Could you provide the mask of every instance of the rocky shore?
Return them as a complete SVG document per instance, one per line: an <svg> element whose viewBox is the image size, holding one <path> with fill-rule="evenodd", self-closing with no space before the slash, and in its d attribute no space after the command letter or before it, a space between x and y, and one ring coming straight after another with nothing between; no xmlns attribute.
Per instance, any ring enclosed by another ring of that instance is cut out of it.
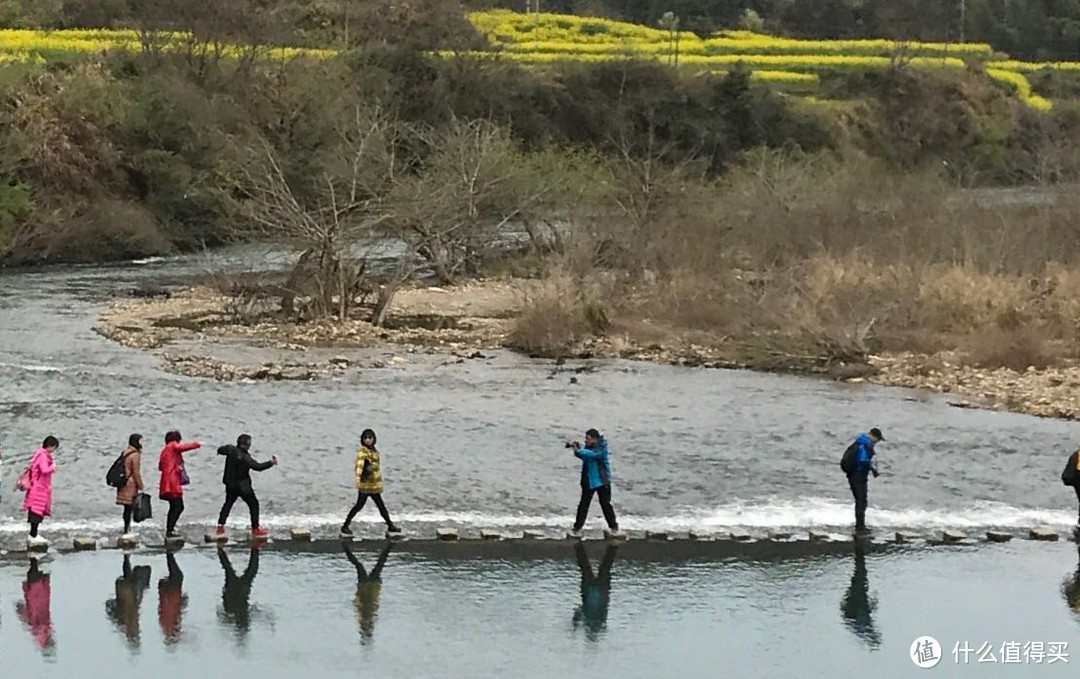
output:
<svg viewBox="0 0 1080 679"><path fill-rule="evenodd" d="M1074 420L1080 418L1080 365L1074 363L1042 369L1029 368L1022 373L1005 368L983 369L964 364L962 355L951 353L930 356L911 353L872 356L869 361L876 371L866 380L881 385L924 389L955 395L948 402L955 407L1017 412L1036 416Z"/></svg>
<svg viewBox="0 0 1080 679"><path fill-rule="evenodd" d="M447 365L485 357L485 353L503 348L532 284L528 280L479 281L448 289L418 286L399 292L385 328L359 320L300 323L282 322L272 315L241 320L237 316L228 297L209 287L195 287L159 296L119 301L102 314L96 332L127 347L151 351L163 360L168 371L186 376L222 380L310 380L344 373L352 369L380 369L406 363L410 354L445 355ZM965 364L963 355L899 353L869 356L866 364L821 368L795 364L765 355L750 362L734 359L731 347L702 345L683 341L641 345L622 335L583 340L566 358L618 358L703 368L745 368L797 372L819 372L840 380L929 390L956 395L948 402L955 407L1009 411L1045 417L1080 419L1080 363L1018 373L1008 369L983 370Z"/></svg>

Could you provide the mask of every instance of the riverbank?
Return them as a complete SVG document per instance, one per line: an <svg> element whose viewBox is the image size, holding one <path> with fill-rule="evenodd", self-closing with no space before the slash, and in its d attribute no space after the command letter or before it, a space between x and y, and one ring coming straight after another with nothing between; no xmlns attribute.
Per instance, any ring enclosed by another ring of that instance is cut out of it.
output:
<svg viewBox="0 0 1080 679"><path fill-rule="evenodd" d="M303 323L283 322L268 311L247 321L236 319L231 298L207 286L192 287L154 297L121 300L102 313L96 332L124 346L151 352L161 358L168 371L187 376L220 380L310 380L352 369L378 369L406 363L408 354L446 356L446 363L461 363L507 347L525 304L539 284L533 280L512 278L476 281L451 288L415 286L399 292L385 328L358 320ZM685 336L670 335L645 343L617 329L576 343L561 359L617 358L688 367L739 368L779 372L820 374L840 380L928 390L956 395L949 403L957 407L1007 411L1053 418L1080 419L1080 365L1072 363L1018 372L1007 368L983 369L967 364L963 353L884 353L868 356L866 360L824 365L815 360L768 351L755 352L729 341L696 342Z"/></svg>

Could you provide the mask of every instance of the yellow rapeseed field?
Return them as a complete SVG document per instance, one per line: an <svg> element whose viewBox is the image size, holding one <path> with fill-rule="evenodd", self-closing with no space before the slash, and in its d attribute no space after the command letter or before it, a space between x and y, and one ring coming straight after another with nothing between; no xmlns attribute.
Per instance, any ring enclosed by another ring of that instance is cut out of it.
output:
<svg viewBox="0 0 1080 679"><path fill-rule="evenodd" d="M560 62L598 63L633 58L675 63L677 50L679 66L700 67L704 73L719 72L741 63L751 69L753 79L763 82L813 84L820 81L818 73L878 69L901 63L920 69L962 69L972 61L981 63L991 78L1013 91L1022 101L1038 111L1050 110L1052 102L1033 93L1025 73L1047 70L1080 73L1080 62L1037 63L1008 60L991 60L994 54L990 45L979 43L962 44L899 42L881 39L845 40L800 40L738 30L723 31L704 38L684 30L676 36L666 29L604 19L552 14L525 14L504 10L469 13L470 22L489 40L492 50L469 53L476 58L507 59L518 63L539 65ZM102 29L49 31L0 29L0 65L23 64L41 65L52 59L88 57L117 49L135 51L141 49L140 33L129 29ZM262 59L331 58L338 53L334 50L288 47L259 48L258 55ZM191 37L185 33L170 33L155 36L159 49L182 50ZM248 53L242 46L226 46L223 56L236 58ZM434 53L448 58L451 53Z"/></svg>
<svg viewBox="0 0 1080 679"><path fill-rule="evenodd" d="M35 56L47 59L62 56L78 57L100 54L110 50L120 49L133 51L141 49L141 43L138 33L133 30L109 30L105 29L44 31L17 29L1 29L0 34L0 57L20 55L19 59L3 59L3 63L33 61ZM261 56L274 59L303 57L320 59L334 56L337 52L330 50L288 47L265 47L258 50ZM180 50L191 36L181 33L159 34L155 39L163 49ZM226 46L223 53L226 57L235 57L245 53L244 47L236 46ZM21 55L28 55L25 59Z"/></svg>
<svg viewBox="0 0 1080 679"><path fill-rule="evenodd" d="M1024 73L1049 69L1080 72L1080 63L1032 63L1017 61L992 61L994 49L986 43L944 43L900 42L882 39L836 40L804 40L779 37L742 30L725 31L703 38L688 32L679 32L677 42L669 30L602 19L552 14L525 14L504 10L470 13L470 21L488 40L495 51L472 53L485 58L497 56L524 64L547 64L559 62L597 63L632 58L674 63L676 50L680 66L707 68L713 74L740 63L750 68L755 80L778 83L814 83L821 72L879 69L901 64L920 69L963 69L972 61L982 63L991 78L1007 87L1031 108L1045 112L1053 106L1050 101L1033 93Z"/></svg>

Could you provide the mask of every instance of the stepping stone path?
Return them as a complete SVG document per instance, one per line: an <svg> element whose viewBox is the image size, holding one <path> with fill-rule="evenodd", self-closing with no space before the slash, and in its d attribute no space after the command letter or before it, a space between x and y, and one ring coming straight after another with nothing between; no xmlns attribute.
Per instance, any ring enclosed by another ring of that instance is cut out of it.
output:
<svg viewBox="0 0 1080 679"><path fill-rule="evenodd" d="M1030 539L1038 541L1058 541L1059 537L1058 533L1044 528L1032 528L1029 534Z"/></svg>
<svg viewBox="0 0 1080 679"><path fill-rule="evenodd" d="M1013 539L1013 535L1008 533L996 531L988 531L986 534L987 540L991 542L1000 543L1008 542Z"/></svg>
<svg viewBox="0 0 1080 679"><path fill-rule="evenodd" d="M945 530L942 534L942 542L948 544L958 543L966 538L965 534L959 531L951 530Z"/></svg>
<svg viewBox="0 0 1080 679"><path fill-rule="evenodd" d="M441 541L459 541L459 534L456 529L448 528L439 528L437 531L437 539Z"/></svg>

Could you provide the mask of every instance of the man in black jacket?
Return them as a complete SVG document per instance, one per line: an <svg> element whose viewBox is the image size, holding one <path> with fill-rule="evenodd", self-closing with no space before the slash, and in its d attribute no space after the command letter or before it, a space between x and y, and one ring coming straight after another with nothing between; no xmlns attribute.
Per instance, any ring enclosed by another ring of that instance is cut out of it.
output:
<svg viewBox="0 0 1080 679"><path fill-rule="evenodd" d="M223 479L226 490L226 498L219 516L217 535L224 536L226 523L233 506L238 498L244 500L250 509L252 531L251 535L253 539L265 539L269 533L260 527L259 518L259 502L253 490L250 473L252 470L260 472L277 465L277 459L274 455L269 462L258 463L250 455L251 435L243 434L238 437L236 446L228 445L218 448L218 454L226 457Z"/></svg>

